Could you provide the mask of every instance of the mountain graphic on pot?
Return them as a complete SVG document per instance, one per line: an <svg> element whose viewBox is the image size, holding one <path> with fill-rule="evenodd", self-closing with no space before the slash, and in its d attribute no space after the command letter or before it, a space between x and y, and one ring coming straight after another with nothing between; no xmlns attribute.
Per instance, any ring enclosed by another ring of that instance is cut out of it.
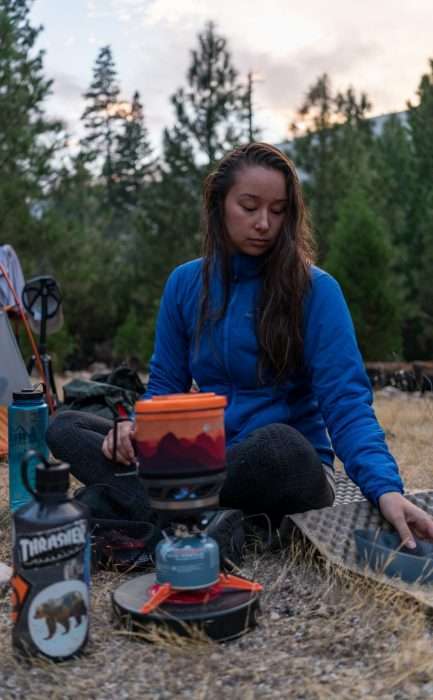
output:
<svg viewBox="0 0 433 700"><path fill-rule="evenodd" d="M134 441L140 473L160 475L183 474L223 470L225 465L224 408L227 402L226 397L210 393L192 393L156 397L136 402L136 421Z"/></svg>

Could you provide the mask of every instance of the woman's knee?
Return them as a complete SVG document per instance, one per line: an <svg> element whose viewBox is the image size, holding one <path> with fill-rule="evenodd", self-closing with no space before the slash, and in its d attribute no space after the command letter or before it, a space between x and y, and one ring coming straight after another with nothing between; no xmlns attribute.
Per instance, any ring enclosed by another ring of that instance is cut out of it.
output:
<svg viewBox="0 0 433 700"><path fill-rule="evenodd" d="M256 436L261 444L261 459L263 470L266 474L269 484L274 486L274 494L275 504L283 505L286 512L294 512L331 506L334 499L333 490L329 483L318 453L303 435L290 426L282 424L271 424Z"/></svg>
<svg viewBox="0 0 433 700"><path fill-rule="evenodd" d="M46 438L49 445L67 439L78 439L83 438L84 434L98 436L98 439L105 436L113 425L113 422L107 419L88 412L69 410L60 411L55 417L50 418L50 423L46 434Z"/></svg>
<svg viewBox="0 0 433 700"><path fill-rule="evenodd" d="M289 470L315 471L322 470L320 459L315 449L301 433L291 426L280 423L274 423L256 430L245 442L245 448L255 456L261 464L266 465L266 471L285 472Z"/></svg>
<svg viewBox="0 0 433 700"><path fill-rule="evenodd" d="M75 432L81 415L79 411L67 410L61 412L50 418L49 426L46 432L46 440L48 447L52 450L56 448L60 441L63 441L66 433Z"/></svg>
<svg viewBox="0 0 433 700"><path fill-rule="evenodd" d="M55 449L67 444L71 447L82 442L84 438L92 436L91 440L96 439L100 442L113 425L112 421L100 417L88 412L69 410L65 410L60 412L50 419L49 426L46 433L46 440L49 447L54 453Z"/></svg>

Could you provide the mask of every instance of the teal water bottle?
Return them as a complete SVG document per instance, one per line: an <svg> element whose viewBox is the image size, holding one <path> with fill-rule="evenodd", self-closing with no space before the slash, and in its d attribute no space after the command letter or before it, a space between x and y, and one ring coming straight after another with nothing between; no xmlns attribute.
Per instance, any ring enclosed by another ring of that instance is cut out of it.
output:
<svg viewBox="0 0 433 700"><path fill-rule="evenodd" d="M45 436L48 425L48 407L44 400L43 392L38 388L32 388L13 393L13 401L8 408L8 441L9 445L8 452L9 474L9 501L11 510L14 511L19 507L29 502L32 497L23 482L21 472L21 463L28 450L35 450L48 459L48 448L46 443ZM30 465L28 471L28 480L33 489L35 485L35 474L36 464Z"/></svg>

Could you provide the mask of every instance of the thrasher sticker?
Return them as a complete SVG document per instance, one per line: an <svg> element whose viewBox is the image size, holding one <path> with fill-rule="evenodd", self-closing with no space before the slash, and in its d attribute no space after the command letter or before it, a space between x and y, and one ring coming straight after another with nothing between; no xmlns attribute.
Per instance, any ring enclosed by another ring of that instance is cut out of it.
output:
<svg viewBox="0 0 433 700"><path fill-rule="evenodd" d="M84 519L74 522L68 525L49 530L44 530L43 532L17 536L17 547L19 559L25 568L34 567L57 562L75 555L83 549L86 543L87 535L87 521Z"/></svg>

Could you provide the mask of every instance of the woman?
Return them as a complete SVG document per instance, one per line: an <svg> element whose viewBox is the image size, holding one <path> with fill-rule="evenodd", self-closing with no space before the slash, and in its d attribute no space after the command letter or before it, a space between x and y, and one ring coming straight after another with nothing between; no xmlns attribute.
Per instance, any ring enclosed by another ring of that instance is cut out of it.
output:
<svg viewBox="0 0 433 700"><path fill-rule="evenodd" d="M331 276L313 265L310 233L298 178L290 159L269 144L253 143L230 152L206 179L204 197L204 257L177 267L167 281L160 307L147 396L189 391L193 378L203 392L211 391L228 396L225 420L227 447L227 478L221 494L221 504L249 512L267 512L276 525L284 514L332 505L334 497L334 449L349 475L399 533L408 546L415 546L413 535L433 538L433 519L404 498L402 480L371 407L372 395L357 345L350 315L338 284ZM63 413L53 424L47 437L54 453L71 462L74 472L84 482L112 480L113 431L107 421ZM133 423L120 423L118 461L128 465L135 459L131 439ZM97 465L79 451L85 432L89 450L103 444ZM63 438L67 431L71 437L69 454ZM136 477L128 477L132 495Z"/></svg>

